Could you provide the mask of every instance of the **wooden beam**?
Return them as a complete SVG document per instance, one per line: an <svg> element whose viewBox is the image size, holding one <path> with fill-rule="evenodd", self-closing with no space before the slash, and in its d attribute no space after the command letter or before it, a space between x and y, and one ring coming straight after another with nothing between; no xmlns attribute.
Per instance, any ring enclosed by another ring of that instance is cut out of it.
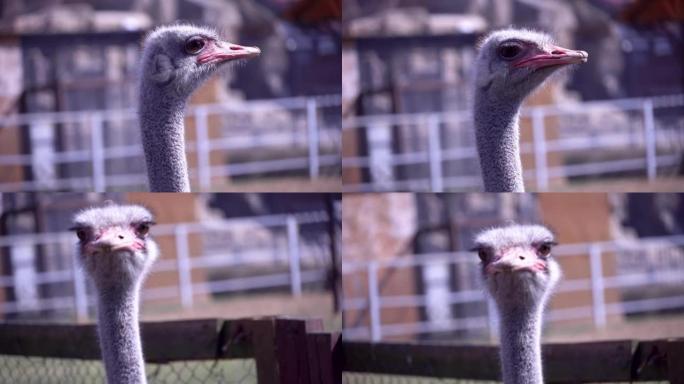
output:
<svg viewBox="0 0 684 384"><path fill-rule="evenodd" d="M488 380L497 380L500 376L498 348L493 346L473 346L438 344L375 343L365 342L343 342L344 370L352 372L381 373L393 375L402 375L425 376L437 378L450 378Z"/></svg>
<svg viewBox="0 0 684 384"><path fill-rule="evenodd" d="M9 324L0 324L0 354L62 358L85 359L99 360L101 358L95 324L76 325L60 324ZM162 363L169 361L215 359L219 350L219 333L225 321L214 319L199 319L189 320L158 322L145 322L141 324L141 335L143 342L144 355L147 362ZM251 356L251 350L242 341L221 356L228 358L246 358Z"/></svg>
<svg viewBox="0 0 684 384"><path fill-rule="evenodd" d="M498 346L430 344L343 342L344 371L399 375L484 380L500 380L499 353ZM547 383L631 381L634 377L631 371L636 343L628 340L600 342L561 344L547 344L543 346L544 377ZM661 380L667 378L666 372L651 366L642 375L648 373L647 377L638 376L638 380L651 379Z"/></svg>

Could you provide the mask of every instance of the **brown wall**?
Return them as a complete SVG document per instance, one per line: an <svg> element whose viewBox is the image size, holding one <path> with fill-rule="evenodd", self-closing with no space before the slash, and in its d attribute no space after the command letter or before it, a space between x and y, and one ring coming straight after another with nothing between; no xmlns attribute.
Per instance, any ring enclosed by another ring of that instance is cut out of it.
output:
<svg viewBox="0 0 684 384"><path fill-rule="evenodd" d="M185 222L196 222L200 220L199 213L198 195L191 193L126 193L125 200L132 203L142 204L153 212L157 224L169 224ZM179 282L177 271L173 270L153 273L147 280L145 287L152 288L157 287L178 286ZM160 260L171 260L176 261L176 245L174 235L154 237L160 248ZM201 235L192 233L189 237L189 247L190 257L201 254L202 250ZM192 283L205 282L207 278L203 270L192 270ZM195 301L207 300L208 296L193 295ZM180 297L169 300L173 304L180 304Z"/></svg>
<svg viewBox="0 0 684 384"><path fill-rule="evenodd" d="M411 245L415 229L415 201L412 194L395 193L391 194L345 194L342 218L343 262L398 259L412 251ZM414 272L412 268L380 268L378 272L380 295L408 295L417 294ZM345 274L343 280L343 291L345 299L368 298L368 276L364 269L354 274ZM381 314L383 324L414 322L419 320L419 312L414 308L402 308L398 309L382 309ZM343 315L347 327L370 325L368 311L346 311Z"/></svg>
<svg viewBox="0 0 684 384"><path fill-rule="evenodd" d="M611 207L607 193L545 193L539 195L539 207L542 221L556 232L560 244L602 241L608 241L613 239L611 231ZM561 265L565 279L590 279L590 267L588 254L582 253L577 255L563 256L557 259ZM588 289L575 292L557 293L551 303L551 308L565 308L587 306L592 306L592 294ZM605 253L603 257L603 276L613 276L616 272L616 262L614 253ZM605 293L606 303L619 302L619 293L614 289L608 289ZM579 323L593 324L590 318Z"/></svg>

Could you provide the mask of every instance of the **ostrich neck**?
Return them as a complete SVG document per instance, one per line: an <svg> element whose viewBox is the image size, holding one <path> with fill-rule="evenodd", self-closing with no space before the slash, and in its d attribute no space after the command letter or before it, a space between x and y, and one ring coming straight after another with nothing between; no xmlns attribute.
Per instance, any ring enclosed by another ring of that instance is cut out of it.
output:
<svg viewBox="0 0 684 384"><path fill-rule="evenodd" d="M501 364L504 384L542 384L543 380L541 356L541 319L542 305L537 305L531 308L526 308L518 304L499 311L502 315L500 323Z"/></svg>
<svg viewBox="0 0 684 384"><path fill-rule="evenodd" d="M102 355L104 361L108 384L145 384L146 382L138 319L138 283L133 287L124 288L104 289L98 293L98 330Z"/></svg>
<svg viewBox="0 0 684 384"><path fill-rule="evenodd" d="M475 99L474 119L475 125L477 146L485 188L485 192L524 192L521 161L519 147L519 134L518 117L521 101L502 101L488 98L481 89Z"/></svg>
<svg viewBox="0 0 684 384"><path fill-rule="evenodd" d="M157 88L143 83L139 109L143 144L147 166L148 177L151 192L190 192L185 150L184 127L184 111L186 99L165 93Z"/></svg>

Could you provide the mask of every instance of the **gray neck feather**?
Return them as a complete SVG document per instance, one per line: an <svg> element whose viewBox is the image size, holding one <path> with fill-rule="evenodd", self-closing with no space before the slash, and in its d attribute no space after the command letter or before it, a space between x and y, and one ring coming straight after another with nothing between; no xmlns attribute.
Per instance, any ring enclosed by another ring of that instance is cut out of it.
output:
<svg viewBox="0 0 684 384"><path fill-rule="evenodd" d="M141 94L139 110L141 130L150 188L151 192L190 192L187 164L185 152L184 127L184 112L186 99L163 92L154 85L147 84L143 81L141 88Z"/></svg>
<svg viewBox="0 0 684 384"><path fill-rule="evenodd" d="M125 288L121 287L102 289L98 289L98 330L100 341L100 346L106 370L108 384L146 384L144 362L140 338L138 314L138 295L140 282L132 287Z"/></svg>
<svg viewBox="0 0 684 384"><path fill-rule="evenodd" d="M543 305L539 304L531 308L518 304L513 304L512 306L500 311L502 317L500 323L501 365L504 384L543 384L543 378L541 356L541 318Z"/></svg>
<svg viewBox="0 0 684 384"><path fill-rule="evenodd" d="M523 180L519 146L519 133L518 118L520 102L493 100L487 97L482 90L478 90L475 99L474 117L477 145L485 188L485 192L524 192Z"/></svg>

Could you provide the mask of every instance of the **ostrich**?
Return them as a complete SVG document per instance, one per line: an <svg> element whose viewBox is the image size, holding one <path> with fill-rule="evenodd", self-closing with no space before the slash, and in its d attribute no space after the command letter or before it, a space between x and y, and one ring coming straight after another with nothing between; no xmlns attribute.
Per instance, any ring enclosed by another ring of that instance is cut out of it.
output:
<svg viewBox="0 0 684 384"><path fill-rule="evenodd" d="M477 147L486 192L524 192L521 161L519 150L519 109L525 97L541 84L555 71L570 64L586 63L588 56L586 52L567 49L554 45L550 36L542 33L525 30L508 29L494 32L483 41L475 63L474 114Z"/></svg>
<svg viewBox="0 0 684 384"><path fill-rule="evenodd" d="M475 248L481 261L481 272L486 288L496 305L500 327L501 361L503 380L506 384L538 384L543 382L540 341L543 309L561 275L560 267L551 257L551 249L555 245L554 236L546 227L535 225L513 225L486 230L475 237Z"/></svg>
<svg viewBox="0 0 684 384"><path fill-rule="evenodd" d="M142 384L146 382L138 319L139 295L142 283L158 255L158 246L148 235L153 218L150 212L141 206L109 204L103 207L86 209L75 216L73 229L78 237L78 261L94 284L97 296L98 330L100 347L105 367L108 383L129 384Z"/></svg>
<svg viewBox="0 0 684 384"><path fill-rule="evenodd" d="M139 113L143 144L147 167L150 190L154 192L190 192L185 152L184 131L184 110L186 102L190 95L224 63L238 59L247 59L260 54L259 48L242 46L220 40L214 31L204 28L188 25L160 26L145 39L142 57L140 88Z"/></svg>

